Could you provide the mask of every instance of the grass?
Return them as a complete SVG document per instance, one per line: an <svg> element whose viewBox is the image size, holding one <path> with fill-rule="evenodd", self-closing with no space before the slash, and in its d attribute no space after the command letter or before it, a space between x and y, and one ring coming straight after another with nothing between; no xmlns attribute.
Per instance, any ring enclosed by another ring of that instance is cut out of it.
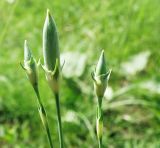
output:
<svg viewBox="0 0 160 148"><path fill-rule="evenodd" d="M126 0L116 1L112 0L108 1L104 0L100 1L93 0L92 2L88 0L77 1L69 0L57 0L53 1L49 0L44 1L42 0L18 0L11 4L5 0L1 0L0 3L0 82L0 143L2 148L13 146L17 148L22 147L47 147L46 138L41 129L42 128L40 124L36 106L35 95L28 82L26 84L26 78L23 71L19 66L19 62L23 60L23 41L27 39L37 59L42 56L42 30L46 9L49 8L55 19L57 24L60 36L60 45L61 53L69 51L78 51L87 55L87 63L85 72L82 76L77 78L73 77L69 79L64 77L62 81L61 99L62 109L62 119L64 126L65 142L67 147L72 148L78 147L89 148L97 147L97 142L94 138L95 134L95 125L96 99L94 99L92 80L90 74L97 60L101 50L104 48L109 67L112 67L112 75L109 84L116 93L124 87L128 87L135 84L136 85L150 80L159 83L160 79L159 75L160 55L159 51L160 45L160 27L160 19L159 0ZM160 136L159 123L160 125L159 102L159 93L139 87L135 87L122 94L117 96L111 100L104 100L103 104L104 116L104 128L105 132L104 139L104 146L131 148L129 147L141 148L146 147L155 148L160 146L159 140ZM134 55L143 51L150 51L151 55L146 68L134 76L127 76L122 73L120 65ZM55 103L51 93L45 90L49 89L44 77L42 69L40 72L40 89L45 107L46 107L52 134L56 135L56 112ZM58 146L58 136L53 136L57 142L54 147ZM86 87L83 89L79 86Z"/></svg>

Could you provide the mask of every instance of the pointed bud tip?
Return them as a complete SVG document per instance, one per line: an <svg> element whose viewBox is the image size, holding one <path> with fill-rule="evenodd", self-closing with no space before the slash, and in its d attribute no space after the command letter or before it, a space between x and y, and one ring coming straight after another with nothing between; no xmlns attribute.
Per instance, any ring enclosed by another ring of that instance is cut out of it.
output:
<svg viewBox="0 0 160 148"><path fill-rule="evenodd" d="M105 59L104 50L103 51L102 49L101 54L98 61L96 68L95 74L98 76L99 75L106 74L107 70L106 67L106 63Z"/></svg>
<svg viewBox="0 0 160 148"><path fill-rule="evenodd" d="M27 40L24 41L24 46L27 46L28 42L27 44Z"/></svg>
<svg viewBox="0 0 160 148"><path fill-rule="evenodd" d="M47 9L46 20L45 19L46 23L51 23L53 20L53 18L51 14L49 9Z"/></svg>
<svg viewBox="0 0 160 148"><path fill-rule="evenodd" d="M32 55L30 48L29 48L27 40L25 40L24 43L24 60L26 61L30 60L30 59Z"/></svg>
<svg viewBox="0 0 160 148"><path fill-rule="evenodd" d="M104 50L101 51L101 55L104 59Z"/></svg>
<svg viewBox="0 0 160 148"><path fill-rule="evenodd" d="M51 10L47 9L47 17L50 18L51 16L50 11Z"/></svg>
<svg viewBox="0 0 160 148"><path fill-rule="evenodd" d="M47 15L51 14L50 13L50 11L47 7Z"/></svg>

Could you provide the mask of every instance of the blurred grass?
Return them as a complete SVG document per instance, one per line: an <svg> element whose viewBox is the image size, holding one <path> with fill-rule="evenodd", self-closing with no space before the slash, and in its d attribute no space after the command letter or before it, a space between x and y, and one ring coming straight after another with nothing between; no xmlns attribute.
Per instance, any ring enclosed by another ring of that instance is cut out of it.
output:
<svg viewBox="0 0 160 148"><path fill-rule="evenodd" d="M93 87L90 73L100 53L101 49L105 50L106 56L109 65L113 70L112 76L109 84L116 93L124 87L128 87L134 84L138 84L149 80L154 81L159 84L160 80L159 74L160 56L159 47L160 49L160 18L159 0L122 0L118 1L110 0L93 1L87 0L57 0L53 1L49 0L44 1L40 0L0 0L0 85L0 144L2 148L12 147L17 148L48 147L48 143L40 122L36 106L35 95L22 70L18 63L23 60L23 40L28 40L36 58L42 58L42 30L47 7L50 9L56 21L60 36L60 42L61 52L73 51L78 51L87 55L87 63L85 73L80 77L63 78L62 82L61 99L65 138L66 147L73 148L79 147L88 148L98 147L95 138L95 116L96 100L92 91ZM160 147L160 128L159 93L150 91L140 87L136 86L134 88L117 96L111 100L104 100L105 128L104 143L104 147L110 147L141 148L145 147L154 148ZM58 137L56 128L56 118L54 100L45 81L44 72L40 70L40 85L41 94L47 110L52 132L56 147L58 147ZM134 55L144 51L150 51L151 55L145 69L134 76L127 76L121 73L121 64ZM86 94L86 89L90 92ZM83 90L80 86L84 87Z"/></svg>

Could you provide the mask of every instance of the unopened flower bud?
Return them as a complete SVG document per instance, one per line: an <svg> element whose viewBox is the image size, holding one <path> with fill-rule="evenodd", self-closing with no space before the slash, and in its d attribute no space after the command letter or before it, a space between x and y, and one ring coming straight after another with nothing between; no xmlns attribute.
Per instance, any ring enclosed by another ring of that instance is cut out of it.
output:
<svg viewBox="0 0 160 148"><path fill-rule="evenodd" d="M99 76L107 73L107 69L106 62L104 55L104 51L103 49L99 58L99 60L96 67L95 72L95 76Z"/></svg>
<svg viewBox="0 0 160 148"><path fill-rule="evenodd" d="M104 55L104 49L101 53L100 57L94 72L92 73L92 77L94 81L94 86L96 94L99 100L98 100L100 104L101 104L103 96L104 96L104 93L106 89L110 74L111 71L107 69L106 64L105 58Z"/></svg>
<svg viewBox="0 0 160 148"><path fill-rule="evenodd" d="M43 69L45 70L46 76L47 82L48 80L49 85L54 92L58 91L59 86L58 81L59 77L60 65L60 59L59 48L58 35L56 26L55 22L52 17L49 11L50 10L47 10L47 14L44 25L43 30L43 50L44 64Z"/></svg>
<svg viewBox="0 0 160 148"><path fill-rule="evenodd" d="M33 87L35 87L38 83L38 79L37 68L37 64L35 60L32 55L31 51L28 46L27 42L25 39L24 46L24 66L21 65L26 72L28 78Z"/></svg>

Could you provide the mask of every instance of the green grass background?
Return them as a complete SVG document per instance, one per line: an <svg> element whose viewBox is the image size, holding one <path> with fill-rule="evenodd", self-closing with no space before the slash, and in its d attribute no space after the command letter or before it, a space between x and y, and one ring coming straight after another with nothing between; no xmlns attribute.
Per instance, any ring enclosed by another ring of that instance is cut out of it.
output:
<svg viewBox="0 0 160 148"><path fill-rule="evenodd" d="M62 78L61 89L61 101L62 116L65 144L67 148L97 148L97 142L95 132L96 99L93 90L93 83L90 74L100 54L100 50L104 48L108 66L112 68L112 73L109 85L117 92L125 86L132 89L114 97L110 100L104 99L104 132L103 141L104 147L115 148L160 148L160 93L151 91L138 87L140 83L150 80L160 84L160 78L160 17L159 0L62 0L1 0L0 3L0 148L49 148L47 139L39 118L37 110L35 95L26 77L24 71L19 67L19 62L23 60L23 41L27 39L37 60L42 57L42 30L47 8L49 8L55 19L58 27L61 53L71 51L77 51L87 55L87 62L85 72L80 77ZM58 136L56 126L56 114L54 98L46 83L43 70L40 67L40 90L43 101L46 108L53 137L54 145L58 148ZM134 55L144 51L150 51L151 53L147 65L143 71L139 72L134 76L126 76L121 70L121 64ZM69 67L71 65L64 65Z"/></svg>

